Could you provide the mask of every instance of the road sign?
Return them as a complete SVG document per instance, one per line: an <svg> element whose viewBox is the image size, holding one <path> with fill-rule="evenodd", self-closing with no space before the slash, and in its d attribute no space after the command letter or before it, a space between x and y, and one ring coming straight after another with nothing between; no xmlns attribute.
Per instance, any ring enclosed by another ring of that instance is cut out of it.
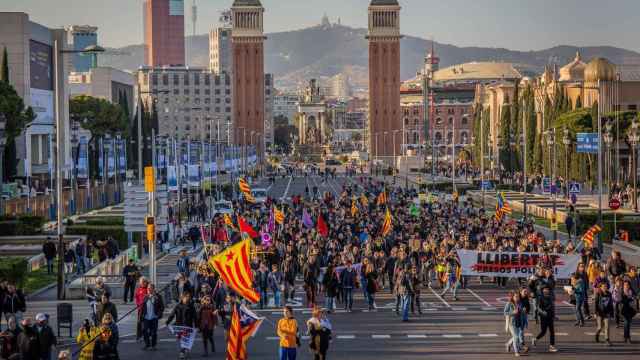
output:
<svg viewBox="0 0 640 360"><path fill-rule="evenodd" d="M581 185L578 183L574 182L569 184L569 193L572 194L579 194L581 191Z"/></svg>
<svg viewBox="0 0 640 360"><path fill-rule="evenodd" d="M611 210L617 210L620 208L621 204L619 199L615 198L611 198L609 201L609 206Z"/></svg>
<svg viewBox="0 0 640 360"><path fill-rule="evenodd" d="M144 186L140 185L125 185L125 197L124 208L125 214L124 219L126 232L147 232L145 219L149 213L149 195L145 190ZM167 231L168 215L168 193L166 185L156 185L156 191L155 195L156 203L156 214L154 221L157 232L163 231Z"/></svg>
<svg viewBox="0 0 640 360"><path fill-rule="evenodd" d="M542 179L543 189L543 193L551 193L551 180L549 177L545 177Z"/></svg>
<svg viewBox="0 0 640 360"><path fill-rule="evenodd" d="M486 190L491 190L493 187L492 182L489 180L484 180L481 185L481 189Z"/></svg>
<svg viewBox="0 0 640 360"><path fill-rule="evenodd" d="M155 192L155 183L154 168L152 167L145 167L144 170L144 176L145 174L144 181L145 191L148 192Z"/></svg>
<svg viewBox="0 0 640 360"><path fill-rule="evenodd" d="M576 133L577 145L577 153L591 153L593 154L598 153L598 149L599 141L597 133Z"/></svg>

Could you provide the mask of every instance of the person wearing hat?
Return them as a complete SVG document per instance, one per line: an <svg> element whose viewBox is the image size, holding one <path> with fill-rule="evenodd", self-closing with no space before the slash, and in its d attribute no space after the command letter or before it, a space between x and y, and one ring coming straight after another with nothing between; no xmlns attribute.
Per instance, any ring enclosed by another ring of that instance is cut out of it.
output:
<svg viewBox="0 0 640 360"><path fill-rule="evenodd" d="M51 350L52 346L57 346L57 339L52 329L48 324L48 317L43 313L38 313L35 318L36 322L35 329L37 333L38 343L39 341L40 359L43 360L51 360Z"/></svg>

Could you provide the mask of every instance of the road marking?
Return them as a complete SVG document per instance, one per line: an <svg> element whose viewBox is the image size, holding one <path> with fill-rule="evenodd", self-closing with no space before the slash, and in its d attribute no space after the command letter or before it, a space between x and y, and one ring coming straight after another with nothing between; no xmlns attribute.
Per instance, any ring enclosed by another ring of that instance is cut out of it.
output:
<svg viewBox="0 0 640 360"><path fill-rule="evenodd" d="M162 342L174 342L177 340L175 339L160 339L157 341Z"/></svg>
<svg viewBox="0 0 640 360"><path fill-rule="evenodd" d="M442 337L447 338L462 338L462 335L458 334L443 334Z"/></svg>
<svg viewBox="0 0 640 360"><path fill-rule="evenodd" d="M426 338L427 336L423 334L409 334L408 333L407 338Z"/></svg>
<svg viewBox="0 0 640 360"><path fill-rule="evenodd" d="M372 339L388 339L392 337L389 335L371 335Z"/></svg>
<svg viewBox="0 0 640 360"><path fill-rule="evenodd" d="M494 307L482 307L481 309L484 311L494 311L497 309Z"/></svg>
<svg viewBox="0 0 640 360"><path fill-rule="evenodd" d="M129 340L130 339L128 339L122 340L122 343L136 343L137 341L133 339Z"/></svg>
<svg viewBox="0 0 640 360"><path fill-rule="evenodd" d="M272 336L270 337L266 337L266 341L267 340L275 341L273 340L279 340L279 337Z"/></svg>
<svg viewBox="0 0 640 360"><path fill-rule="evenodd" d="M466 311L469 309L466 307L451 307L451 310L456 311Z"/></svg>
<svg viewBox="0 0 640 360"><path fill-rule="evenodd" d="M567 336L570 334L563 332L556 332L555 335L558 336Z"/></svg>
<svg viewBox="0 0 640 360"><path fill-rule="evenodd" d="M355 337L355 335L339 335L338 334L337 339L354 339Z"/></svg>
<svg viewBox="0 0 640 360"><path fill-rule="evenodd" d="M476 298L482 302L486 307L492 307L492 305L486 301L486 300L481 297L475 292L472 290L468 288L465 289L470 293Z"/></svg>
<svg viewBox="0 0 640 360"><path fill-rule="evenodd" d="M595 336L597 334L594 332L585 332L585 335L591 336Z"/></svg>
<svg viewBox="0 0 640 360"><path fill-rule="evenodd" d="M431 288L429 288L434 295L449 308L451 308L451 305L447 302L438 294Z"/></svg>
<svg viewBox="0 0 640 360"><path fill-rule="evenodd" d="M498 334L492 333L489 333L485 334L478 334L479 337L498 337Z"/></svg>
<svg viewBox="0 0 640 360"><path fill-rule="evenodd" d="M426 308L428 309L423 309L423 311L438 311L438 309L434 308Z"/></svg>
<svg viewBox="0 0 640 360"><path fill-rule="evenodd" d="M281 199L282 200L284 200L286 197L289 191L291 183L293 179L293 176L289 177L289 180L285 189L285 191L282 196Z"/></svg>

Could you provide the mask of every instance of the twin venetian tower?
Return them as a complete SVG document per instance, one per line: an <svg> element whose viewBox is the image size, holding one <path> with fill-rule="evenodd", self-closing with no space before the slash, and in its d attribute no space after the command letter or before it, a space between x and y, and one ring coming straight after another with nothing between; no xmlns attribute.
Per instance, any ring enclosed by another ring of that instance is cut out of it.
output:
<svg viewBox="0 0 640 360"><path fill-rule="evenodd" d="M368 33L367 37L369 44L369 152L372 157L381 157L390 161L392 156L399 155L403 137L400 109L400 38L400 7L397 0L372 0L368 9Z"/></svg>

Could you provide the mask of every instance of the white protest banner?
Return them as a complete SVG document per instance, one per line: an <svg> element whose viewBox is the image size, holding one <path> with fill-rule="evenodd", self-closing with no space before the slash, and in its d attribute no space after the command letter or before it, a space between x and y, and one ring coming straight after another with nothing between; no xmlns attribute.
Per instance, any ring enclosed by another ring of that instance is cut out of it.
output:
<svg viewBox="0 0 640 360"><path fill-rule="evenodd" d="M500 252L465 250L458 249L457 252L462 269L462 275L469 276L492 276L516 278L527 278L534 274L537 266L543 257L543 254L535 253ZM556 279L568 279L576 269L580 259L580 255L549 254L550 260L553 265L553 273Z"/></svg>
<svg viewBox="0 0 640 360"><path fill-rule="evenodd" d="M168 327L171 333L175 335L179 339L180 343L180 347L183 349L187 349L191 350L193 346L196 336L196 329L191 327L179 326L169 325Z"/></svg>

